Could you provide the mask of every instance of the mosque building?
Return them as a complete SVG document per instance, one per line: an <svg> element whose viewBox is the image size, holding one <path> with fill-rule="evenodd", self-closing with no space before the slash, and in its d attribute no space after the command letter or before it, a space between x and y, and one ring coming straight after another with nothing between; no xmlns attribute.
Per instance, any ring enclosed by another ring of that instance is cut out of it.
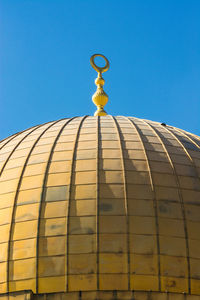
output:
<svg viewBox="0 0 200 300"><path fill-rule="evenodd" d="M96 81L97 90L92 99L98 108L94 116L67 118L39 125L13 135L0 142L0 300L89 300L200 300L200 137L180 129L161 123L130 117L107 115L103 107L109 99L103 89L104 81L102 75L109 67L109 62L104 56L96 54L91 57L91 64L98 73ZM98 67L94 61L97 55L105 59L105 67Z"/></svg>

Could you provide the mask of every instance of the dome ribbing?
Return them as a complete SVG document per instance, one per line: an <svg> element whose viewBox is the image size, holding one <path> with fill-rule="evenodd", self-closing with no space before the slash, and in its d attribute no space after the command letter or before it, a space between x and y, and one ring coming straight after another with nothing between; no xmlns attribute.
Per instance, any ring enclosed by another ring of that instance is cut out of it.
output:
<svg viewBox="0 0 200 300"><path fill-rule="evenodd" d="M120 290L129 291L135 290L200 294L200 138L183 130L138 118L106 116L102 117L81 117L60 120L31 128L2 141L0 147L0 293L31 290L35 293Z"/></svg>

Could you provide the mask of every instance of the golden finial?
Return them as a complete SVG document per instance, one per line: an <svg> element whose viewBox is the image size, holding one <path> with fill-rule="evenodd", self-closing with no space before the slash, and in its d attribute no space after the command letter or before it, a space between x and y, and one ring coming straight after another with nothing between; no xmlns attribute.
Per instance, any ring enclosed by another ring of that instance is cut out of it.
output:
<svg viewBox="0 0 200 300"><path fill-rule="evenodd" d="M91 56L90 61L91 64L94 69L98 72L98 76L95 81L96 86L97 84L97 89L93 96L92 95L92 99L94 103L97 107L97 110L94 114L94 116L104 116L108 114L105 112L104 107L108 101L108 96L105 92L104 93L103 86L105 82L102 76L102 73L107 71L109 68L109 62L107 58L103 55L99 54L95 54ZM96 56L102 57L105 61L106 63L104 67L99 67L95 64L94 60Z"/></svg>

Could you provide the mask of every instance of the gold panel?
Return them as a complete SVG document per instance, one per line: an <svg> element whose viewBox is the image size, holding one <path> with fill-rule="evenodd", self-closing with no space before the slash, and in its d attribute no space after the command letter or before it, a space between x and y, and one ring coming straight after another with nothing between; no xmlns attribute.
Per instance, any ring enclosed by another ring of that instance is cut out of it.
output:
<svg viewBox="0 0 200 300"><path fill-rule="evenodd" d="M11 218L12 214L12 207L8 207L10 208L0 209L0 225L2 225L10 223Z"/></svg>
<svg viewBox="0 0 200 300"><path fill-rule="evenodd" d="M158 273L158 260L157 255L131 254L130 257L130 272L136 274L157 275Z"/></svg>
<svg viewBox="0 0 200 300"><path fill-rule="evenodd" d="M187 259L183 257L176 257L165 255L166 256L161 255L160 259L161 269L161 275L164 276L170 276L183 278L188 276L188 268Z"/></svg>
<svg viewBox="0 0 200 300"><path fill-rule="evenodd" d="M130 285L132 290L148 290L157 291L159 290L158 283L158 278L157 276L147 275L130 275Z"/></svg>
<svg viewBox="0 0 200 300"><path fill-rule="evenodd" d="M66 290L65 283L65 277L63 276L59 276L55 277L50 277L38 278L38 293L48 293L64 291Z"/></svg>
<svg viewBox="0 0 200 300"><path fill-rule="evenodd" d="M125 199L116 199L112 198L114 199L99 199L99 215L125 215L126 213L126 204L124 200Z"/></svg>
<svg viewBox="0 0 200 300"><path fill-rule="evenodd" d="M100 234L99 237L99 246L100 252L107 253L105 252L118 253L127 252L127 242L128 236L125 234Z"/></svg>
<svg viewBox="0 0 200 300"><path fill-rule="evenodd" d="M35 292L36 294L36 280L34 279L27 279L29 280L25 280L11 281L9 283L9 291L11 292L26 290L32 290L34 294Z"/></svg>
<svg viewBox="0 0 200 300"><path fill-rule="evenodd" d="M63 256L49 256L51 257L47 257L39 258L38 265L38 276L41 277L59 276L64 275L65 271L65 257Z"/></svg>
<svg viewBox="0 0 200 300"><path fill-rule="evenodd" d="M69 220L69 234L91 234L96 232L96 217L70 217Z"/></svg>
<svg viewBox="0 0 200 300"><path fill-rule="evenodd" d="M66 221L67 223L66 218L54 218L50 219L41 219L40 228L40 236L49 236L64 235L66 234L67 228Z"/></svg>
<svg viewBox="0 0 200 300"><path fill-rule="evenodd" d="M70 181L70 173L59 173L55 174L49 174L47 182L47 186L57 186L68 185Z"/></svg>
<svg viewBox="0 0 200 300"><path fill-rule="evenodd" d="M10 225L4 225L0 226L0 243L5 242L7 242L9 239L9 233Z"/></svg>
<svg viewBox="0 0 200 300"><path fill-rule="evenodd" d="M44 177L43 173L42 175L38 175L26 177L23 177L20 188L20 190L25 190L37 188L41 187L43 183Z"/></svg>
<svg viewBox="0 0 200 300"><path fill-rule="evenodd" d="M156 236L154 235L143 235L134 234L130 235L130 252L141 254L146 254L150 255L155 254L157 253L157 249Z"/></svg>
<svg viewBox="0 0 200 300"><path fill-rule="evenodd" d="M160 243L160 250L161 254L167 255L178 256L186 256L186 242L184 238L173 237L161 236L159 237ZM170 244L170 248L169 246Z"/></svg>
<svg viewBox="0 0 200 300"><path fill-rule="evenodd" d="M6 282L7 278L7 271L6 273L7 269L7 262L1 262L0 265L0 283Z"/></svg>
<svg viewBox="0 0 200 300"><path fill-rule="evenodd" d="M127 231L127 221L125 216L100 216L99 219L99 233L126 233Z"/></svg>
<svg viewBox="0 0 200 300"><path fill-rule="evenodd" d="M17 206L15 213L14 219L13 217L14 222L19 222L31 220L37 219L39 214L39 203L33 203L35 204L30 204Z"/></svg>
<svg viewBox="0 0 200 300"><path fill-rule="evenodd" d="M70 170L71 162L69 161L59 161L57 162L51 162L49 170L49 173L54 173L69 172Z"/></svg>
<svg viewBox="0 0 200 300"><path fill-rule="evenodd" d="M57 187L52 187L46 188L45 202L46 201L57 201L69 199L68 198L69 187L67 186L59 186Z"/></svg>
<svg viewBox="0 0 200 300"><path fill-rule="evenodd" d="M10 259L13 260L24 258L36 257L36 238L34 239L30 239L15 241L11 243L10 248Z"/></svg>
<svg viewBox="0 0 200 300"><path fill-rule="evenodd" d="M96 159L90 159L88 160L77 160L75 163L75 170L76 172L81 171L89 171L96 170L96 164L97 166Z"/></svg>
<svg viewBox="0 0 200 300"><path fill-rule="evenodd" d="M48 256L63 255L65 254L67 245L66 242L66 237L64 236L57 236L55 237L44 237L39 239L39 256Z"/></svg>
<svg viewBox="0 0 200 300"><path fill-rule="evenodd" d="M128 199L128 209L129 215L144 216L154 216L155 214L154 202L150 200L139 200Z"/></svg>
<svg viewBox="0 0 200 300"><path fill-rule="evenodd" d="M87 235L86 234L82 235L70 235L69 233L69 246L68 244L70 254L87 253L92 253L96 251L97 249L96 245L97 239L96 235L95 234L91 234Z"/></svg>
<svg viewBox="0 0 200 300"><path fill-rule="evenodd" d="M68 287L69 291L80 291L96 290L97 288L97 279L96 275L92 274L85 274L87 275L81 274L83 275L69 275L68 278Z"/></svg>
<svg viewBox="0 0 200 300"><path fill-rule="evenodd" d="M96 210L97 210L96 206L97 204L96 200L72 200L70 204L70 216L83 216L96 215Z"/></svg>
<svg viewBox="0 0 200 300"><path fill-rule="evenodd" d="M99 256L99 272L102 273L119 273L119 274L128 272L128 268L127 264L128 264L127 254L125 253L100 253Z"/></svg>
<svg viewBox="0 0 200 300"><path fill-rule="evenodd" d="M160 218L158 219L159 233L161 235L173 236L180 237L184 237L185 235L184 228L184 224L183 220L170 219L164 218Z"/></svg>
<svg viewBox="0 0 200 300"><path fill-rule="evenodd" d="M14 193L9 193L1 195L0 196L0 209L5 208L12 206L14 201L15 193L13 192Z"/></svg>
<svg viewBox="0 0 200 300"><path fill-rule="evenodd" d="M128 288L128 275L126 274L100 274L99 279L99 285L101 290L127 290Z"/></svg>
<svg viewBox="0 0 200 300"><path fill-rule="evenodd" d="M10 261L9 277L12 282L12 280L16 280L29 279L34 278L36 270L36 259L34 258L28 258L30 259L18 260L14 261Z"/></svg>
<svg viewBox="0 0 200 300"><path fill-rule="evenodd" d="M143 234L156 234L156 229L155 218L151 217L132 216L131 216L129 218L129 229L130 233Z"/></svg>
<svg viewBox="0 0 200 300"><path fill-rule="evenodd" d="M57 201L53 202L48 202L42 203L41 212L41 218L45 218L45 219L49 218L62 217L66 217L68 214L68 208L69 202L67 201Z"/></svg>
<svg viewBox="0 0 200 300"><path fill-rule="evenodd" d="M0 243L0 262L3 262L7 260L7 259L8 254L7 256L8 251L7 253L8 247L8 243Z"/></svg>
<svg viewBox="0 0 200 300"><path fill-rule="evenodd" d="M39 202L41 197L42 189L40 188L38 189L32 189L23 191L19 191L17 199L17 203L18 205L27 204L31 204L37 202Z"/></svg>
<svg viewBox="0 0 200 300"><path fill-rule="evenodd" d="M68 257L68 274L92 274L97 272L97 254L70 254Z"/></svg>
<svg viewBox="0 0 200 300"><path fill-rule="evenodd" d="M42 163L38 164L30 165L26 166L24 174L24 176L32 176L40 174L43 174L45 171L46 165L45 163Z"/></svg>
<svg viewBox="0 0 200 300"><path fill-rule="evenodd" d="M0 182L0 194L4 194L12 192L14 192L17 188L18 183L19 179L15 179L11 180L5 181Z"/></svg>
<svg viewBox="0 0 200 300"><path fill-rule="evenodd" d="M33 221L26 221L26 223L22 222L18 223L14 223L13 226L13 240L25 239L32 238L37 236L37 221L35 220ZM26 226L23 225L25 224Z"/></svg>
<svg viewBox="0 0 200 300"><path fill-rule="evenodd" d="M188 279L183 278L169 277L161 277L161 289L162 291L177 292L181 293L186 292L187 294L188 290Z"/></svg>

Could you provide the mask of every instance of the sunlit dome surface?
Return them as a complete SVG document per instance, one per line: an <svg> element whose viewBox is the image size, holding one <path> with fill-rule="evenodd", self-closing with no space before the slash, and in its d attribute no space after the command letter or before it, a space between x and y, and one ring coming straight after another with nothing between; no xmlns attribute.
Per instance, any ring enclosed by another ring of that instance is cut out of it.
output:
<svg viewBox="0 0 200 300"><path fill-rule="evenodd" d="M122 117L102 116L104 117L78 117L70 119L64 119L31 128L3 140L0 144L0 287L1 293L31 290L37 294L63 292L70 295L70 299L128 299L132 299L134 293L153 291L152 295L166 295L166 290L170 293L186 293L188 299L199 299L200 295L200 138L188 132L163 124L131 117Z"/></svg>

